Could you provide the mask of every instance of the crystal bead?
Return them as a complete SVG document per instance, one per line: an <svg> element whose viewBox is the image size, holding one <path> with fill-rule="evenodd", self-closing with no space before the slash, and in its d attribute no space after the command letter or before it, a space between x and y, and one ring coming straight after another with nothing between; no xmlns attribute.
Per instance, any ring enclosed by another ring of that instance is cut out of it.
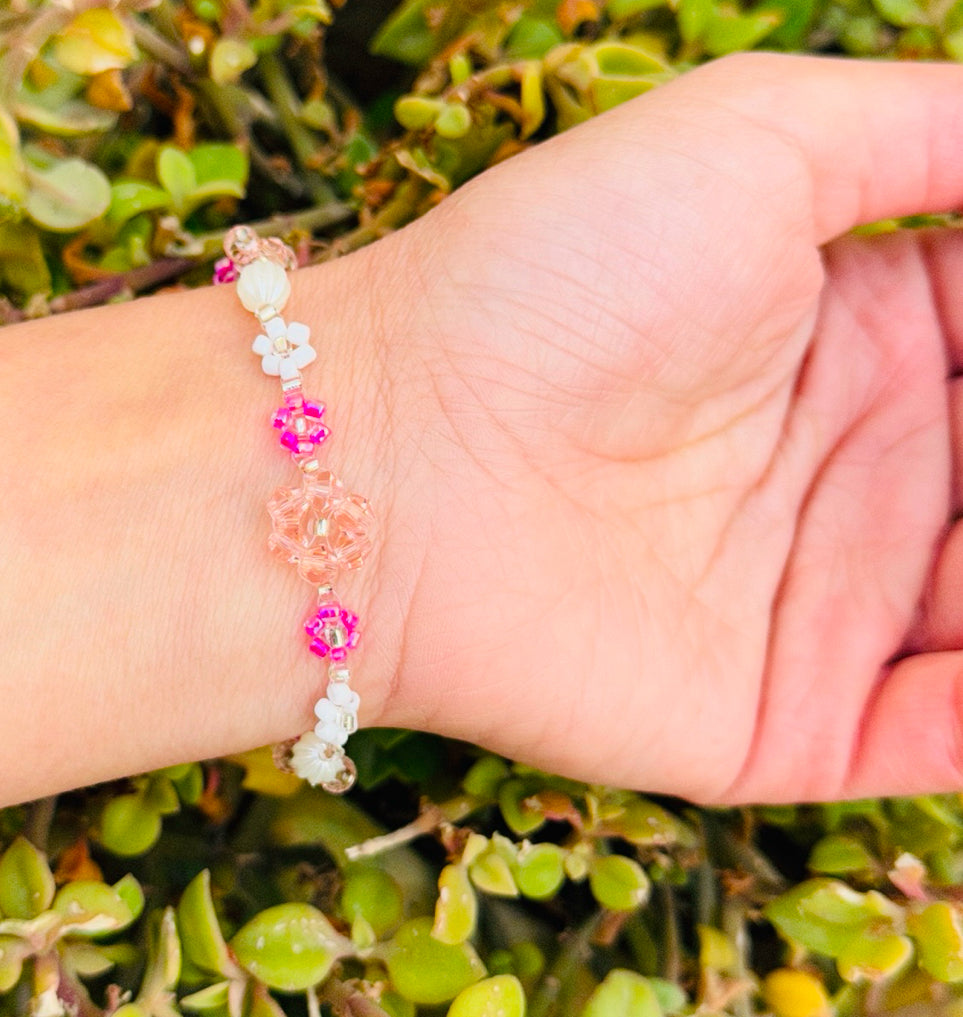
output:
<svg viewBox="0 0 963 1017"><path fill-rule="evenodd" d="M336 778L322 783L322 788L330 794L344 794L353 786L357 778L357 769L353 761L348 756L341 756L342 769Z"/></svg>
<svg viewBox="0 0 963 1017"><path fill-rule="evenodd" d="M338 570L359 568L371 549L370 531L373 520L367 501L359 495L346 492L340 480L328 470L319 470L315 475L303 475L301 488L278 488L267 505L272 518L273 530L268 542L271 550L283 560L296 565L302 577L314 585L331 582Z"/></svg>
<svg viewBox="0 0 963 1017"><path fill-rule="evenodd" d="M282 311L290 295L291 287L289 278L283 267L275 262L260 258L241 267L237 283L237 290L239 298L246 309L260 316L260 312L270 308L274 312L267 317L273 318Z"/></svg>
<svg viewBox="0 0 963 1017"><path fill-rule="evenodd" d="M328 678L330 683L345 683L350 681L351 673L349 668L341 662L333 662L329 665L328 672Z"/></svg>

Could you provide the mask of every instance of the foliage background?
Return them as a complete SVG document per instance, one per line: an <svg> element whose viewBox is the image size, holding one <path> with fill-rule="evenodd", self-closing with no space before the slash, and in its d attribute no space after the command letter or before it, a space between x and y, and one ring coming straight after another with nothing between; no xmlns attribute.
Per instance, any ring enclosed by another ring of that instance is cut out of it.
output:
<svg viewBox="0 0 963 1017"><path fill-rule="evenodd" d="M183 766L0 811L0 1015L119 1017L334 1015L353 1017L647 1017L682 1014L791 1017L963 1015L963 801L959 796L723 811L568 781L426 734L373 730L353 736L360 783L346 800L309 789L273 768L268 750ZM0 14L0 322L8 323L173 285L206 284L226 228L245 220L288 238L303 261L333 258L415 218L484 167L661 83L699 62L751 48L919 59L963 59L963 0L405 0L350 0L332 10L321 0L7 0Z"/></svg>

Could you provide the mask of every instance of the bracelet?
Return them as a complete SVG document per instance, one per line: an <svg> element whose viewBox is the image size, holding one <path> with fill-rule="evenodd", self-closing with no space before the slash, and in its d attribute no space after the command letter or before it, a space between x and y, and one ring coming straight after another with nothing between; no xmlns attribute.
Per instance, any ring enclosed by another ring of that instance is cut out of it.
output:
<svg viewBox="0 0 963 1017"><path fill-rule="evenodd" d="M371 512L365 498L347 491L341 481L318 462L317 451L329 436L322 402L304 397L301 370L316 358L307 324L286 321L280 316L292 291L288 272L297 266L293 250L276 237L261 239L251 227L237 226L228 232L223 243L226 256L215 264L215 282L235 282L241 304L255 315L263 330L253 341L252 351L260 356L263 372L280 378L282 403L272 418L273 427L279 431L279 445L289 454L300 472L300 486L275 490L266 506L273 522L267 546L280 559L295 566L300 576L317 589L316 607L303 624L310 651L327 663L327 690L314 706L317 722L314 729L281 746L274 755L279 766L332 793L345 793L356 781L357 769L343 749L349 735L357 729L358 693L351 688L348 658L359 641L358 616L342 605L333 585L340 572L360 568L370 551Z"/></svg>

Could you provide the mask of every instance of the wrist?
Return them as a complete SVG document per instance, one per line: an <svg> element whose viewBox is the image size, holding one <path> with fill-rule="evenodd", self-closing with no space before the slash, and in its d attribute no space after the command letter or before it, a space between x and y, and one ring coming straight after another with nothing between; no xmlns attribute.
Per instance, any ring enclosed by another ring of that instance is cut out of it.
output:
<svg viewBox="0 0 963 1017"><path fill-rule="evenodd" d="M241 308L230 286L167 295L9 328L0 344L0 433L19 437L0 446L0 481L8 493L0 506L0 533L11 552L0 565L0 641L6 661L0 687L6 705L0 720L0 799L19 800L179 761L214 756L294 736L312 724L311 709L325 675L305 646L302 623L311 606L311 589L269 554L266 503L275 487L296 482L269 423L278 393L249 350L257 325ZM365 630L356 672L363 725L380 718L398 658L417 550L398 537L415 529L394 525L400 473L384 337L394 294L389 285L367 288L379 270L367 251L342 262L295 273L291 315L310 324L317 338L318 360L306 371L305 392L326 402L332 435L324 450L325 465L370 500L379 525L372 559L339 590Z"/></svg>

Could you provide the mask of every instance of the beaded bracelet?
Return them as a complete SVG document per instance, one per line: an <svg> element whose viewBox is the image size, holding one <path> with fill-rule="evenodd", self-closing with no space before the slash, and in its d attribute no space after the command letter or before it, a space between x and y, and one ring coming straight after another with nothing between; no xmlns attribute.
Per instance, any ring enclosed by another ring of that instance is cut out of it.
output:
<svg viewBox="0 0 963 1017"><path fill-rule="evenodd" d="M225 257L215 265L215 282L235 282L241 304L255 315L263 329L252 344L266 374L279 377L283 402L272 418L281 445L300 470L300 486L275 490L267 505L273 524L267 547L280 559L296 566L300 576L317 589L317 605L304 624L309 650L327 663L327 691L314 707L317 725L293 742L280 747L279 765L331 793L345 793L356 780L356 767L343 748L349 735L356 730L359 696L351 687L347 659L359 641L358 617L341 604L333 583L341 571L360 568L371 548L370 532L372 519L367 500L346 490L338 478L320 465L316 452L331 432L323 419L325 405L303 394L301 370L315 359L307 324L286 321L280 316L292 291L287 272L297 266L293 251L276 237L261 239L251 227L239 226L229 231L224 240Z"/></svg>

